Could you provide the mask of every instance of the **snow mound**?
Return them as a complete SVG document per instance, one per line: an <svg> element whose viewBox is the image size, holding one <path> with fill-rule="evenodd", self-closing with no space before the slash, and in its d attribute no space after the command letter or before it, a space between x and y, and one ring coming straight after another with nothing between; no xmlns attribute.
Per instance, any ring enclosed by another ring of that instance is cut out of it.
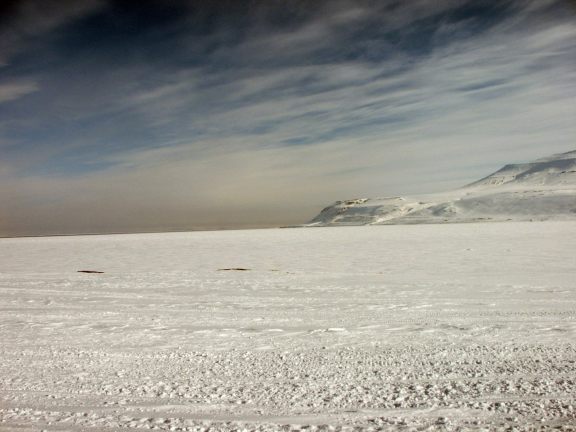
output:
<svg viewBox="0 0 576 432"><path fill-rule="evenodd" d="M576 150L539 159L529 163L507 165L494 173L460 189L440 194L432 194L415 197L394 197L370 199L366 198L343 201L339 201L321 211L307 226L327 226L393 224L444 223L491 221L564 220L576 219Z"/></svg>

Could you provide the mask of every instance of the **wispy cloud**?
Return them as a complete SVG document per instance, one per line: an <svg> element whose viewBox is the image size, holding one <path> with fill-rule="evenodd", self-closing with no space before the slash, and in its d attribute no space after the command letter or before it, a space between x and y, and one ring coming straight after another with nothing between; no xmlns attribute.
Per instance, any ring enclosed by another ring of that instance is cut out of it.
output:
<svg viewBox="0 0 576 432"><path fill-rule="evenodd" d="M27 42L34 38L54 30L77 18L95 10L104 5L103 0L24 0L20 1L7 1L0 9L0 65L8 63L10 57L22 50Z"/></svg>
<svg viewBox="0 0 576 432"><path fill-rule="evenodd" d="M6 102L18 99L21 97L36 91L39 89L37 83L28 81L12 81L10 82L0 83L0 104Z"/></svg>

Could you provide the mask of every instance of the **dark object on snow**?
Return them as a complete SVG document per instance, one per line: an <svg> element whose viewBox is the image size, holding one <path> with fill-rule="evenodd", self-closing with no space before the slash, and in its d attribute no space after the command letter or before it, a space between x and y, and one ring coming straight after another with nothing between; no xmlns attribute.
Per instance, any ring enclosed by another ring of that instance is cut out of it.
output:
<svg viewBox="0 0 576 432"><path fill-rule="evenodd" d="M80 270L76 272L83 273L100 274L101 274L105 273L101 271L89 270Z"/></svg>
<svg viewBox="0 0 576 432"><path fill-rule="evenodd" d="M218 269L218 271L248 271L251 269L243 268L224 268L222 269Z"/></svg>

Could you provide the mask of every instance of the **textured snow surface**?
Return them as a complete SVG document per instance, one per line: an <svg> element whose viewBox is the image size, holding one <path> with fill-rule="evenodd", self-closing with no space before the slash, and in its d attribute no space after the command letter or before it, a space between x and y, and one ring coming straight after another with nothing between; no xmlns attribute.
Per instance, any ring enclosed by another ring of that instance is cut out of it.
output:
<svg viewBox="0 0 576 432"><path fill-rule="evenodd" d="M381 224L454 223L465 222L552 220L576 220L576 150L540 159L531 163L507 165L496 172L463 188L443 193L408 197L368 198L340 201L326 208L307 225L312 226L331 226Z"/></svg>
<svg viewBox="0 0 576 432"><path fill-rule="evenodd" d="M0 239L0 431L115 431L131 429L182 430L522 430L576 430L576 222L511 222L498 224L416 225L95 236Z"/></svg>

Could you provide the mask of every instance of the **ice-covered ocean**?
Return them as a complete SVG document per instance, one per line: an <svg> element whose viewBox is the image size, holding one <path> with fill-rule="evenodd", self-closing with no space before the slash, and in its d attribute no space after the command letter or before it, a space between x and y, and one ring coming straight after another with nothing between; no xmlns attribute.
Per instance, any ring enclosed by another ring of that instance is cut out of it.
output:
<svg viewBox="0 0 576 432"><path fill-rule="evenodd" d="M320 228L0 239L0 431L56 431L148 429L171 430L440 430L513 428L519 430L576 427L576 222L502 223Z"/></svg>

